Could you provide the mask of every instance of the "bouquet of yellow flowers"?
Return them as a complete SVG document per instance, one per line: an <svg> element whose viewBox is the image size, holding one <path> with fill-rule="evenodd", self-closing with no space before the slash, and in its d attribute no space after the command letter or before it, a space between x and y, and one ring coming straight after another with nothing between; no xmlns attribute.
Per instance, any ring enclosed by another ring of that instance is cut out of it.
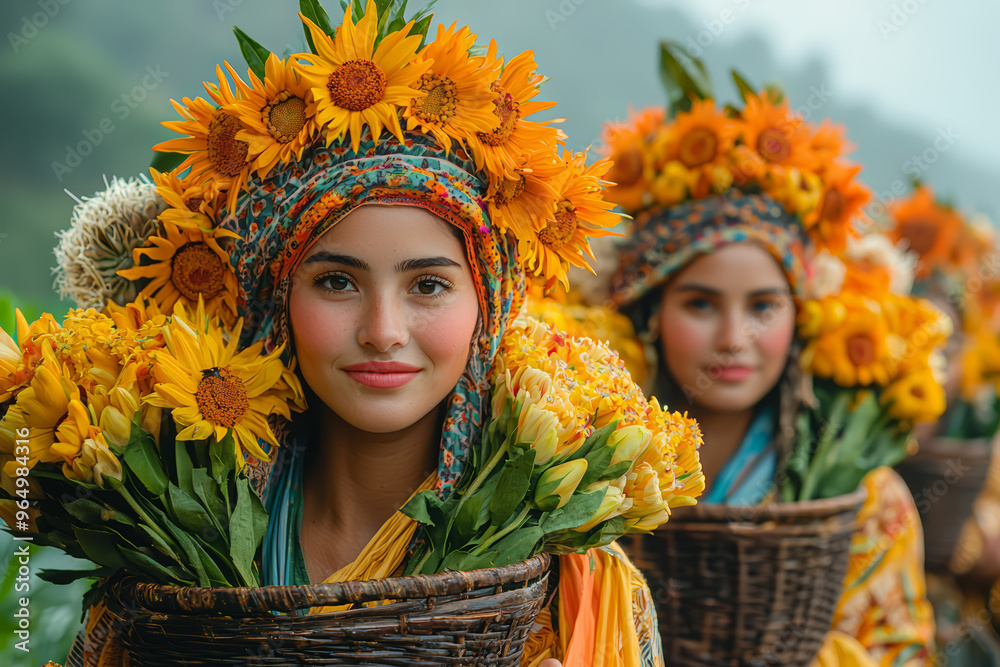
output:
<svg viewBox="0 0 1000 667"><path fill-rule="evenodd" d="M702 440L697 423L681 414L664 412L654 398L648 404L615 352L587 338L572 338L526 316L517 322L505 336L493 375L492 419L485 430L482 445L471 452L470 472L449 499L442 501L431 491L416 495L402 511L423 525L425 537L411 560L406 573L436 573L445 569L464 570L517 563L541 551L571 553L605 545L625 534L649 532L668 520L671 508L694 504L706 485L697 452Z"/></svg>
<svg viewBox="0 0 1000 667"><path fill-rule="evenodd" d="M944 360L938 348L945 344L953 328L950 319L927 300L908 296L913 280L912 266L886 236L871 234L849 241L845 253L838 258L823 252L816 260L808 298L801 309L798 322L799 336L806 342L800 363L814 377L815 404L801 415L797 426L798 440L786 465L781 491L784 500L804 500L836 496L852 492L869 471L882 465L893 466L910 453L910 433L915 423L935 421L945 410L945 398L939 372Z"/></svg>
<svg viewBox="0 0 1000 667"><path fill-rule="evenodd" d="M297 378L280 360L280 349L264 356L259 343L236 352L241 323L229 328L199 307L190 313L179 303L170 316L140 299L123 307L110 302L102 313L92 308L71 310L61 323L47 313L30 325L17 311L16 340L0 329L0 484L4 518L12 531L32 535L35 543L54 546L98 565L94 570L47 572L49 581L66 582L79 578L127 573L151 582L206 586L254 586L259 582L253 558L266 526L266 513L244 470L247 455L267 461L258 439L275 446L279 443L267 417L286 417L305 406Z"/></svg>

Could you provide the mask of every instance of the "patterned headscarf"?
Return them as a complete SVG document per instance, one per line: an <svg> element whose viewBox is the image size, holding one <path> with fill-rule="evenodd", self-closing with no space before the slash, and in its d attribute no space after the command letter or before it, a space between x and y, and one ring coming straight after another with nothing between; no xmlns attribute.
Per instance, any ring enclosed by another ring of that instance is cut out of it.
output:
<svg viewBox="0 0 1000 667"><path fill-rule="evenodd" d="M292 354L287 308L291 278L315 241L355 208L367 204L409 205L427 209L462 230L479 300L484 327L463 376L448 397L439 460L439 475L443 493L453 488L469 445L478 440L484 417L491 365L508 322L522 308L525 280L516 258L516 242L491 226L483 199L487 185L474 175L475 167L453 152L447 154L422 135L412 135L404 145L394 139L363 142L357 153L345 146L317 147L308 150L296 164L275 172L262 182L252 181L223 225L243 237L230 254L239 281L239 315L245 319L240 346L263 340L267 351L287 341L288 356Z"/></svg>
<svg viewBox="0 0 1000 667"><path fill-rule="evenodd" d="M677 272L699 255L710 253L730 243L749 241L759 244L773 256L782 268L794 293L799 295L804 287L806 273L805 254L810 243L798 220L766 194L748 194L734 188L722 194L688 201L669 207L661 207L645 210L636 217L632 232L622 244L619 267L611 282L610 300L615 306L631 313L642 309L643 317L635 317L637 327L643 328L658 304L647 304L657 288L663 285Z"/></svg>

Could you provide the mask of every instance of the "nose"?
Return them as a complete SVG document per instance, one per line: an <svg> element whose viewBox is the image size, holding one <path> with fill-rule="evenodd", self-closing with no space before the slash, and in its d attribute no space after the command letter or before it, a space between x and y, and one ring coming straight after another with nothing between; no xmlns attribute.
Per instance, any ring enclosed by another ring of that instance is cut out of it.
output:
<svg viewBox="0 0 1000 667"><path fill-rule="evenodd" d="M369 300L362 315L362 320L358 329L358 344L372 348L381 353L387 352L394 347L405 347L409 340L409 328L405 306L399 300L390 295L376 295Z"/></svg>
<svg viewBox="0 0 1000 667"><path fill-rule="evenodd" d="M737 354L746 349L749 343L749 328L741 308L731 308L724 313L720 321L720 327L716 342L719 351Z"/></svg>

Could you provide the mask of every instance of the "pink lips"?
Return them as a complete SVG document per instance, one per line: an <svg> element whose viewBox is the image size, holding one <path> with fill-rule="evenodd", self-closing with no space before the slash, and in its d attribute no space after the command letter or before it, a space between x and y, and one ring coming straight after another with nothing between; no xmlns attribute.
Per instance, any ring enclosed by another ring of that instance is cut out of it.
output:
<svg viewBox="0 0 1000 667"><path fill-rule="evenodd" d="M417 367L398 362L371 361L345 367L343 370L356 382L369 387L383 389L396 388L404 385L414 379L421 369Z"/></svg>
<svg viewBox="0 0 1000 667"><path fill-rule="evenodd" d="M710 376L724 382L741 382L747 380L754 372L754 368L747 366L712 366L709 370Z"/></svg>

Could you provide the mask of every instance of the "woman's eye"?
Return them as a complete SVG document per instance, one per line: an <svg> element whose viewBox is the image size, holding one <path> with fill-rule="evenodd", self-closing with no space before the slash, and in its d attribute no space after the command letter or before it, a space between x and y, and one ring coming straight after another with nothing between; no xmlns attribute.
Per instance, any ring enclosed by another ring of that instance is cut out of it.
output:
<svg viewBox="0 0 1000 667"><path fill-rule="evenodd" d="M315 284L319 287L328 291L339 292L345 291L351 287L351 282L348 277L341 274L327 274L319 276L315 279Z"/></svg>
<svg viewBox="0 0 1000 667"><path fill-rule="evenodd" d="M707 310L711 307L711 303L707 299L698 297L699 298L694 298L687 302L687 306L692 309L698 311L703 311Z"/></svg>
<svg viewBox="0 0 1000 667"><path fill-rule="evenodd" d="M431 279L427 278L418 280L412 289L423 296L437 296L448 290L451 287L438 279Z"/></svg>
<svg viewBox="0 0 1000 667"><path fill-rule="evenodd" d="M773 301L759 301L754 303L752 307L753 311L757 314L761 314L773 311L778 307L777 303Z"/></svg>

